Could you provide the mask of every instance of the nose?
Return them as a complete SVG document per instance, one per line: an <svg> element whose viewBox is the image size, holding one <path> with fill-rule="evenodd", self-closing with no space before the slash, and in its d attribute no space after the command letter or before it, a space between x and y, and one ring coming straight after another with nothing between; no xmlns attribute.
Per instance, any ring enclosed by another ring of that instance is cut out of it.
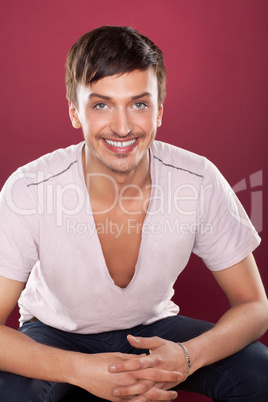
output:
<svg viewBox="0 0 268 402"><path fill-rule="evenodd" d="M131 125L130 117L125 109L122 108L114 111L112 119L110 128L113 133L119 135L117 136L123 137L127 135L131 132L132 128L132 123Z"/></svg>

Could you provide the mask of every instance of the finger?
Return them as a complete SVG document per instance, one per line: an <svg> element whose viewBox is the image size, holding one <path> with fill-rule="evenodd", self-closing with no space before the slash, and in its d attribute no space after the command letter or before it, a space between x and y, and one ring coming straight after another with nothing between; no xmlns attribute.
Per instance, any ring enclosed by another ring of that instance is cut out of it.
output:
<svg viewBox="0 0 268 402"><path fill-rule="evenodd" d="M113 364L108 367L109 372L114 373L124 372L129 371L134 371L151 367L154 365L153 362L154 358L149 355L140 355L140 357L139 358L135 357L135 359L131 359L119 362Z"/></svg>
<svg viewBox="0 0 268 402"><path fill-rule="evenodd" d="M131 402L148 402L146 401L154 402L158 402L158 400L153 400L146 397L145 394L143 395L139 395L135 397L131 397ZM165 400L163 401L170 402L171 402L175 399L167 399L169 400ZM176 399L178 395L174 398Z"/></svg>
<svg viewBox="0 0 268 402"><path fill-rule="evenodd" d="M146 357L147 355L145 353L141 354L128 354L122 353L121 355L120 353L120 358L123 360L127 360L136 359L142 357Z"/></svg>
<svg viewBox="0 0 268 402"><path fill-rule="evenodd" d="M152 386L152 382L140 382L127 387L122 387L114 389L113 395L117 397L126 397L130 395L137 395L137 400L136 398L132 399L138 401L139 396L147 399L151 401L164 401L176 399L178 395L176 391L172 390L166 390Z"/></svg>
<svg viewBox="0 0 268 402"><path fill-rule="evenodd" d="M148 380L152 381L156 383L172 383L177 384L181 382L183 377L183 374L179 372L175 371L168 371L160 369L150 368L149 369L145 369L139 370L134 373L133 373L136 379L143 380Z"/></svg>
<svg viewBox="0 0 268 402"><path fill-rule="evenodd" d="M163 345L163 341L161 338L157 337L147 337L149 338L141 337L135 337L131 335L128 335L127 338L130 344L136 348L153 350L157 348L162 345Z"/></svg>
<svg viewBox="0 0 268 402"><path fill-rule="evenodd" d="M157 400L152 400L147 398L146 395L147 394L142 394L144 395L139 395L131 397L130 398L131 402L146 402L148 401L153 402L157 402ZM165 401L167 402L171 402L175 399L169 399L167 400ZM159 385L158 383L154 385L154 387L158 387ZM122 398L122 400L126 400L130 397L125 397L127 398Z"/></svg>
<svg viewBox="0 0 268 402"><path fill-rule="evenodd" d="M135 371L140 369L141 368L140 361L139 359L135 359L131 360L127 360L123 362L113 364L108 367L109 372L111 373L115 373L131 371Z"/></svg>
<svg viewBox="0 0 268 402"><path fill-rule="evenodd" d="M150 389L144 394L142 395L151 401L168 401L176 399L178 397L178 393L176 391L172 390L165 390L154 387L153 387Z"/></svg>
<svg viewBox="0 0 268 402"><path fill-rule="evenodd" d="M121 358L122 362L119 362L109 365L108 370L111 373L121 372L138 370L140 367L139 359L147 356L146 354L136 355L127 354L123 354L119 357Z"/></svg>
<svg viewBox="0 0 268 402"><path fill-rule="evenodd" d="M128 397L113 397L113 402L120 402L127 401L131 401L136 397L130 396ZM144 396L144 401L148 401L149 400L145 397Z"/></svg>
<svg viewBox="0 0 268 402"><path fill-rule="evenodd" d="M147 369L145 370L140 370L135 373L135 377L138 381L132 384L127 386L117 387L114 391L113 395L118 397L119 396L126 396L143 394L147 396L147 391L152 388L153 385L158 382L160 383L164 383L164 386L167 385L166 388L171 388L171 383L173 387L180 382L182 378L182 374L177 372L173 372L156 369Z"/></svg>
<svg viewBox="0 0 268 402"><path fill-rule="evenodd" d="M146 397L142 395L138 395L138 396L131 397L131 402L146 402L148 401L148 397L147 399ZM151 400L150 402L152 402Z"/></svg>
<svg viewBox="0 0 268 402"><path fill-rule="evenodd" d="M142 380L125 387L118 387L113 390L113 396L118 397L124 397L144 394L155 384L151 381Z"/></svg>

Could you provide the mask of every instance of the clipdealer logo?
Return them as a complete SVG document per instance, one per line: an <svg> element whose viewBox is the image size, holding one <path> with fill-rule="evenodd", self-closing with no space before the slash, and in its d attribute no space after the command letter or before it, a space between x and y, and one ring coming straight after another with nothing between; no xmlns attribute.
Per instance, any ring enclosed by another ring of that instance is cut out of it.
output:
<svg viewBox="0 0 268 402"><path fill-rule="evenodd" d="M6 201L10 209L17 214L26 216L33 215L37 215L56 216L56 226L62 226L65 218L74 216L86 208L87 214L92 215L89 198L83 189L77 183L63 185L55 183L48 178L44 177L43 171L36 174L29 173L26 175L20 173L13 176L9 179L6 185ZM228 196L229 212L232 216L242 224L246 226L251 227L251 221L259 233L263 230L263 169L253 173L248 177L244 178L234 185ZM170 215L174 210L185 217L196 215L196 203L199 202L200 206L200 212L203 213L206 203L206 195L210 194L210 190L213 190L212 185L201 187L200 191L191 184L187 185L183 184L177 188L172 190L171 180L170 179L167 193L160 185L151 185L153 192L154 208L146 213L153 216L166 213ZM113 201L107 209L96 212L99 214L103 214L112 210L117 202L122 211L128 215L137 215L140 211L131 211L127 209L127 201L129 198L127 192L130 187L137 192L137 198L141 201L145 212L149 199L143 196L142 190L135 186L127 186L119 191L113 178L103 174L114 187L114 196ZM20 191L21 183L26 179L30 179L31 183L26 187L35 186L38 203L25 204L22 200ZM251 220L250 223L244 211L235 201L234 193L239 195L246 191L246 195L250 197L250 211L249 216Z"/></svg>
<svg viewBox="0 0 268 402"><path fill-rule="evenodd" d="M258 233L262 232L263 228L263 170L260 170L253 173L248 177L241 180L232 187L233 191L238 197L243 192L249 192L250 196L250 211L249 216L252 223ZM242 223L248 225L245 217L235 211L234 211L231 206L230 210L232 215Z"/></svg>

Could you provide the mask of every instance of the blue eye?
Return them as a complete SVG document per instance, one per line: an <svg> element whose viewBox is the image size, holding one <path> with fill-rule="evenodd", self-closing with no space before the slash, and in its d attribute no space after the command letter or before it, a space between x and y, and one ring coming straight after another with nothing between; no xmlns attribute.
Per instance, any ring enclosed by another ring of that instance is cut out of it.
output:
<svg viewBox="0 0 268 402"><path fill-rule="evenodd" d="M137 109L143 109L147 108L148 104L147 106L147 103L143 102L137 102L134 104L134 108Z"/></svg>
<svg viewBox="0 0 268 402"><path fill-rule="evenodd" d="M100 102L101 103L97 103L95 106L94 104L94 109L101 110L102 110L106 109L107 105L104 103Z"/></svg>

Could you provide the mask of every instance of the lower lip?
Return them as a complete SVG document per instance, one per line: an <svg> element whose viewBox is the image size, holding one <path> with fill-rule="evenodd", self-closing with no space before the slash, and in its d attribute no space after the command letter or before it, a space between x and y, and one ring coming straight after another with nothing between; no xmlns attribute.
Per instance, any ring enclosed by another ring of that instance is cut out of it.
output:
<svg viewBox="0 0 268 402"><path fill-rule="evenodd" d="M132 145L125 147L117 147L109 145L104 139L103 141L107 148L113 152L113 153L122 154L127 154L132 152L136 147L138 143L139 139L139 137Z"/></svg>

